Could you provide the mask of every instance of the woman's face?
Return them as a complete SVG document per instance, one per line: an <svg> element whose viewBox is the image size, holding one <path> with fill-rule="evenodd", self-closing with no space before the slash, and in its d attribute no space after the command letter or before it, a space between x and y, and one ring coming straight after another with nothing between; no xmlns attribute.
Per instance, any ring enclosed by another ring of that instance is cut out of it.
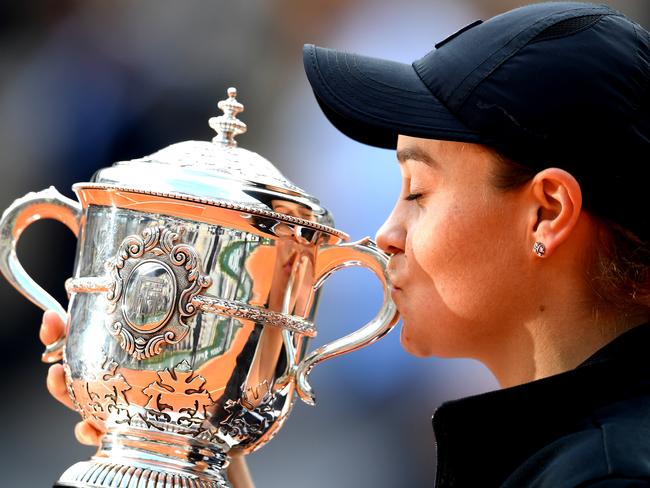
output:
<svg viewBox="0 0 650 488"><path fill-rule="evenodd" d="M531 212L535 211L524 197L525 190L502 191L494 187L491 178L497 167L494 154L484 146L399 136L397 152L402 178L401 194L390 216L378 232L377 240L380 247L393 255L389 267L394 288L393 297L402 315L403 323L401 339L406 350L418 356L481 357L487 348L493 347L506 338L514 319L522 320L530 304L526 291L532 280L526 271L533 243L530 237Z"/></svg>

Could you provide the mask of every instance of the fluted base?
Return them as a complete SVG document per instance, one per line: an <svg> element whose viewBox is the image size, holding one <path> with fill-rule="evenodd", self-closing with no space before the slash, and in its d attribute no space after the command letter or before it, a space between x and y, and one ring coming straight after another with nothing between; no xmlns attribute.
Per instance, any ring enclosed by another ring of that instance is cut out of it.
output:
<svg viewBox="0 0 650 488"><path fill-rule="evenodd" d="M174 433L158 432L143 429L123 428L110 428L103 437L98 451L90 460L79 462L70 467L63 473L55 486L60 487L93 488L232 488L224 473L227 462L227 455L215 446L204 440L195 439Z"/></svg>
<svg viewBox="0 0 650 488"><path fill-rule="evenodd" d="M53 487L98 488L210 488L232 488L229 482L223 477L212 476L208 477L178 472L164 469L157 466L147 466L141 465L137 466L91 460L77 463L66 470Z"/></svg>

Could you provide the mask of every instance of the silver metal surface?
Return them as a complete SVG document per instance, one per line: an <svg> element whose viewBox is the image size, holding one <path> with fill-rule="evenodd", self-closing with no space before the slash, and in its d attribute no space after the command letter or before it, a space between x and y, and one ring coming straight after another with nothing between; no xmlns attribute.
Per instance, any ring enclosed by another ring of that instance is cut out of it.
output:
<svg viewBox="0 0 650 488"><path fill-rule="evenodd" d="M237 92L236 88L232 87L227 90L228 98L219 102L218 106L224 113L222 116L209 118L209 125L217 132L217 136L213 137L212 143L219 144L229 148L236 147L237 143L233 138L246 132L247 128L246 124L236 118L238 114L244 111L244 106L236 100Z"/></svg>
<svg viewBox="0 0 650 488"><path fill-rule="evenodd" d="M308 375L314 366L324 361L353 351L366 346L378 340L391 330L397 319L396 308L389 296L389 278L387 272L388 256L380 250L372 239L366 238L358 242L332 246L324 246L320 249L316 272L317 280L314 284L314 289L318 289L331 274L341 269L352 266L363 266L373 271L382 284L384 292L383 303L377 315L369 322L361 328L346 336L321 347L311 353L297 365L295 372L296 389L299 396L306 404L315 405L315 397L312 389L308 382Z"/></svg>
<svg viewBox="0 0 650 488"><path fill-rule="evenodd" d="M283 220L287 217L298 219L305 225L319 224L330 228L334 226L331 214L321 206L319 201L291 182L269 161L257 153L238 147L233 136L243 132L245 125L235 118L236 114L244 108L241 104L231 96L218 104L226 110L223 116L210 118L210 125L218 132L213 141L186 141L170 145L150 155L127 161L118 162L97 172L89 184L79 183L75 186L113 186L138 191L170 194L177 198L206 199L212 203L216 200L223 205L232 205L245 212L256 213L271 213L269 217ZM237 92L231 87L229 95Z"/></svg>
<svg viewBox="0 0 650 488"><path fill-rule="evenodd" d="M28 299L41 308L54 310L65 324L67 320L67 315L64 307L60 304L46 291L33 280L20 264L16 254L16 247L21 234L30 224L41 219L53 219L61 221L78 237L80 227L81 209L81 204L62 195L53 186L39 192L31 192L16 200L4 211L0 221L0 270L7 280ZM43 361L50 363L59 361L62 357L65 338L47 346L42 356Z"/></svg>
<svg viewBox="0 0 650 488"><path fill-rule="evenodd" d="M375 342L393 327L398 317L388 292L387 257L368 239L346 244L347 235L332 228L331 216L314 198L304 194L261 157L234 147L234 136L244 129L234 118L241 108L232 89L223 105L225 115L211 122L221 133L213 143L191 143L100 171L93 182L74 185L80 204L65 198L52 189L18 199L5 213L0 224L3 242L0 269L14 286L42 308L54 308L69 321L64 367L69 394L82 417L106 433L95 457L69 468L58 481L61 486L96 487L140 486L190 486L229 487L224 471L232 453L249 453L269 441L286 420L296 392L307 404L315 401L307 376L315 364ZM313 322L321 285L334 271L350 266L365 266L375 273L384 288L384 302L376 317L354 333L307 354L308 340L317 333ZM79 238L74 273L65 283L70 299L67 312L29 278L16 259L15 247L22 230L34 220L49 217L63 221Z"/></svg>
<svg viewBox="0 0 650 488"><path fill-rule="evenodd" d="M328 219L318 219L328 222L323 224L308 219L318 217L302 209L300 204L290 201L274 201L272 206L279 211L270 210L265 206L258 203L234 203L228 200L188 195L183 193L158 191L130 186L111 184L87 183L79 183L72 186L77 193L87 190L110 190L114 192L137 193L145 195L174 199L238 211L247 216L251 215L271 219L266 225L268 232L274 235L282 232L274 227L281 228L285 223L293 225L297 233L309 234L312 230L319 230L343 240L349 240L349 234L332 227L333 223L328 213ZM260 227L264 228L262 223L258 223Z"/></svg>

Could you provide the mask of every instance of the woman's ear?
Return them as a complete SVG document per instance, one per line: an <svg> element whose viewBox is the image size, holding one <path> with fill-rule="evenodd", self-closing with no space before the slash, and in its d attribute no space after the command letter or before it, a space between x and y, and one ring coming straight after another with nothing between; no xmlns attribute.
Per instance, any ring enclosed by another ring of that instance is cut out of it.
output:
<svg viewBox="0 0 650 488"><path fill-rule="evenodd" d="M531 182L532 209L536 214L531 216L531 224L530 229L532 241L530 244L532 249L533 244L538 242L543 244L545 250L542 254L546 256L552 255L572 233L579 218L582 207L582 196L580 187L576 179L567 171L557 168L548 168L537 173Z"/></svg>

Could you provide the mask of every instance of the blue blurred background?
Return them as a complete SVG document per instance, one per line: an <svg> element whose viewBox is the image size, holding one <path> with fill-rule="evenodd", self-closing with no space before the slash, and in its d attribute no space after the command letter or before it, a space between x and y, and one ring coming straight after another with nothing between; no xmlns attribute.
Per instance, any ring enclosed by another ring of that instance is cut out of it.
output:
<svg viewBox="0 0 650 488"><path fill-rule="evenodd" d="M136 0L36 0L0 3L0 145L1 151L0 210L25 193L53 185L72 198L71 184L89 179L94 171L113 162L143 156L172 143L187 139L209 140L213 134L206 123L228 86L235 85L247 110L240 117L250 128L239 140L241 146L266 156L290 179L316 197L334 214L337 226L355 239L374 234L389 212L399 190L399 172L393 153L362 146L337 133L319 112L302 70L301 45L308 42L408 62L426 53L438 41L478 18L486 18L527 2L519 0L411 0L407 2L372 0ZM319 401L313 408L297 403L288 422L272 442L248 458L257 487L357 487L432 486L435 468L435 446L429 418L440 402L493 389L498 385L486 369L471 360L415 359L401 350L398 330L367 349L319 366L311 376ZM79 417L49 397L45 387L46 365L41 363L38 336L41 312L0 279L0 359L6 387L0 398L0 455L2 487L48 487L69 464L92 455L93 449L77 444L72 431ZM380 302L380 289L369 272L346 269L327 281L318 316L318 345L349 332L373 315ZM65 299L63 284L73 268L75 239L61 224L45 221L32 226L23 236L18 254L28 271L63 303ZM650 5L647 0L611 0L607 2L647 27L650 23Z"/></svg>

